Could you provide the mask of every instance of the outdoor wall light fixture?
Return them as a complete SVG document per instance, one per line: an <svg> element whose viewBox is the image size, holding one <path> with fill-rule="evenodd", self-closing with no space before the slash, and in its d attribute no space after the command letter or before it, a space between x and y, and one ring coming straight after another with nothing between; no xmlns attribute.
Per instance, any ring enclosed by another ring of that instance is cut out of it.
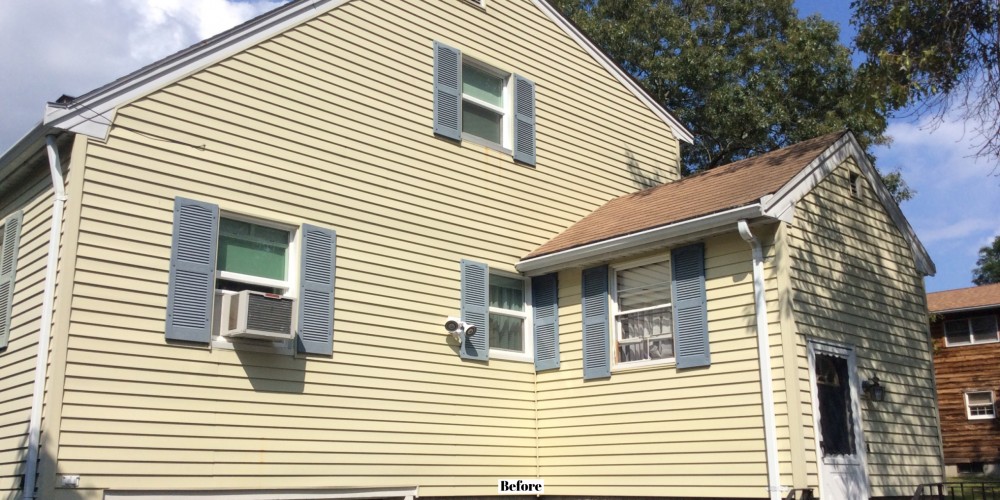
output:
<svg viewBox="0 0 1000 500"><path fill-rule="evenodd" d="M885 388L880 384L880 380L876 374L869 380L862 382L862 388L868 399L874 401L879 402L884 401L885 395Z"/></svg>

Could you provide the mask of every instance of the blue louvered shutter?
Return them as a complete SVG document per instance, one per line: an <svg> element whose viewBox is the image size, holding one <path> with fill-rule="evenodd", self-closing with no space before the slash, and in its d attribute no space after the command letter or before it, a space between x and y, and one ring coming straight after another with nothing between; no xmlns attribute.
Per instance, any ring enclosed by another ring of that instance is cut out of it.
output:
<svg viewBox="0 0 1000 500"><path fill-rule="evenodd" d="M477 329L476 334L464 337L460 350L460 356L464 359L487 360L489 347L489 328L488 319L489 297L489 270L486 264L462 259L461 264L461 317L462 321L475 325Z"/></svg>
<svg viewBox="0 0 1000 500"><path fill-rule="evenodd" d="M175 201L174 218L166 318L166 338L171 340L206 343L211 341L211 324L214 299L214 285L216 266L219 217L219 208L213 204L177 197Z"/></svg>
<svg viewBox="0 0 1000 500"><path fill-rule="evenodd" d="M434 127L434 133L455 140L461 140L462 122L461 104L462 100L462 69L461 52L457 49L448 46L435 41L434 46L433 105Z"/></svg>
<svg viewBox="0 0 1000 500"><path fill-rule="evenodd" d="M298 310L297 344L299 352L314 354L332 355L334 319L334 301L336 258L336 232L330 229L304 224L302 228L302 241L301 264Z"/></svg>
<svg viewBox="0 0 1000 500"><path fill-rule="evenodd" d="M704 258L704 245L695 244L672 250L672 281L673 315L675 338L676 368L690 368L710 365L710 354L708 337Z"/></svg>
<svg viewBox="0 0 1000 500"><path fill-rule="evenodd" d="M514 152L513 159L531 165L536 165L535 116L535 86L533 82L519 75L514 75Z"/></svg>
<svg viewBox="0 0 1000 500"><path fill-rule="evenodd" d="M0 350L6 349L8 343L11 326L13 298L16 280L17 261L19 244L23 215L22 211L17 211L6 219L3 226L2 243L3 252L0 256Z"/></svg>
<svg viewBox="0 0 1000 500"><path fill-rule="evenodd" d="M610 377L609 320L608 297L608 266L601 266L584 270L582 276L583 353L584 379Z"/></svg>
<svg viewBox="0 0 1000 500"><path fill-rule="evenodd" d="M558 325L558 286L557 273L535 277L531 281L532 291L534 344L535 352L534 359L536 371L558 368L560 364Z"/></svg>

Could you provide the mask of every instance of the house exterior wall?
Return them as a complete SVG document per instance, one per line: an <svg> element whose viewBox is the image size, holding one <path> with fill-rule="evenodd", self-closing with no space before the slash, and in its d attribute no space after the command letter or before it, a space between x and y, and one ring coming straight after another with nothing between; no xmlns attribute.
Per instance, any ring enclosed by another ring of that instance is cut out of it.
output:
<svg viewBox="0 0 1000 500"><path fill-rule="evenodd" d="M850 192L850 174L860 172L852 160L843 163L797 204L793 223L779 232L790 253L788 268L791 290L790 304L794 321L799 390L802 409L809 485L819 486L807 347L808 338L855 346L859 380L866 380L877 374L886 390L885 402L874 402L861 398L861 409L869 475L873 496L912 495L917 484L936 482L943 476L931 354L926 325L926 305L921 274L916 269L910 247L865 182L858 200Z"/></svg>
<svg viewBox="0 0 1000 500"><path fill-rule="evenodd" d="M497 478L536 476L535 378L533 364L493 359L488 363L462 362L441 327L445 317L459 313L459 259L473 259L510 272L519 258L610 198L632 191L653 179L678 178L678 144L668 128L528 1L490 2L485 10L463 0L419 2L357 0L119 109L108 141L87 146L58 442L56 471L41 479L54 498L100 498L104 490L353 488L420 486L420 496L494 494ZM163 340L174 196L218 204L222 211L297 226L308 222L338 231L335 330L332 359L179 346ZM536 85L538 164L531 168L489 148L443 140L432 135L432 43L436 40L461 49L464 55L532 79ZM57 474L80 474L80 488L51 490ZM733 366L748 364L738 353Z"/></svg>
<svg viewBox="0 0 1000 500"><path fill-rule="evenodd" d="M948 320L993 316L1000 322L1000 307L991 309L935 315L930 327L933 341L935 369L945 464L952 465L979 462L990 464L1000 463L1000 431L997 418L969 419L964 395L967 390L992 391L995 398L1000 389L1000 368L995 361L1000 355L1000 342L955 346L947 346L944 338L943 323Z"/></svg>
<svg viewBox="0 0 1000 500"><path fill-rule="evenodd" d="M751 248L734 231L704 240L708 323L711 366L680 371L672 364L620 371L613 369L609 379L582 380L581 270L567 270L559 273L559 292L561 368L538 373L539 476L545 478L546 494L578 496L627 495L680 497L699 496L767 498L767 474L753 292ZM774 379L780 379L781 335L777 312L776 274L768 227L759 229L764 237L766 292ZM788 430L782 383L777 383L776 394L779 448L787 449ZM789 454L781 453L781 471L786 480L791 468ZM635 255L612 260L611 265L643 257ZM652 253L669 256L669 247Z"/></svg>
<svg viewBox="0 0 1000 500"><path fill-rule="evenodd" d="M12 213L21 210L23 215L17 258L15 283L10 322L11 329L6 350L0 351L0 417L0 498L19 498L28 444L29 422L32 402L46 267L54 192L45 152L43 148L27 162L28 174L7 192L0 192L0 225ZM62 156L63 164L68 166L69 156L67 149ZM64 175L69 178L68 170Z"/></svg>

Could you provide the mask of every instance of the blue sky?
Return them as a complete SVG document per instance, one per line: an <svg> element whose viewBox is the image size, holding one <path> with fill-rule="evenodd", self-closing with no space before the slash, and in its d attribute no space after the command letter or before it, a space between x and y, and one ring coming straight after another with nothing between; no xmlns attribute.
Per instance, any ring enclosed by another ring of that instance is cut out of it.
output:
<svg viewBox="0 0 1000 500"><path fill-rule="evenodd" d="M908 183L917 193L915 198L902 204L902 209L937 266L937 276L926 278L927 291L935 291L969 287L979 248L988 244L1000 233L1000 177L992 174L996 165L981 159L977 161L969 156L976 151L974 137L962 121L948 120L939 123L929 117L919 120L902 118L891 120L888 133L894 140L889 146L875 149L879 167L886 170L900 170ZM848 1L795 0L801 17L814 14L841 24L841 42L849 46L855 31L849 22L851 13Z"/></svg>
<svg viewBox="0 0 1000 500"><path fill-rule="evenodd" d="M283 3L279 0L35 0L5 2L0 12L0 79L0 149L4 152L41 119L44 103L64 94L79 95L156 60ZM978 249L1000 233L1000 177L990 175L993 165L968 157L975 149L961 122L948 121L935 125L929 121L893 120L887 133L895 139L891 146L876 149L880 169L899 170L918 195L901 207L938 266L938 275L927 279L928 292L970 286ZM795 2L802 16L816 13L842 25L842 42L850 45L849 4L847 0L799 0Z"/></svg>

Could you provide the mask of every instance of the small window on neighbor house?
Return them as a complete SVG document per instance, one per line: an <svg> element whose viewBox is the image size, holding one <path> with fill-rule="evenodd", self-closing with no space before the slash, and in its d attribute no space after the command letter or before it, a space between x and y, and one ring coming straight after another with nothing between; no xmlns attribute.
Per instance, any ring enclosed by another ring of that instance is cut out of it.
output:
<svg viewBox="0 0 1000 500"><path fill-rule="evenodd" d="M524 279L494 274L489 275L489 348L493 356L498 351L503 351L522 354L530 354L530 340L526 334L526 328L528 316L525 288L527 283Z"/></svg>
<svg viewBox="0 0 1000 500"><path fill-rule="evenodd" d="M998 335L998 326L996 316L982 316L978 317L945 321L944 326L945 340L948 347L976 344L997 342L1000 338Z"/></svg>
<svg viewBox="0 0 1000 500"><path fill-rule="evenodd" d="M961 463L957 464L957 472L960 474L980 474L984 473L984 462L972 462L970 463Z"/></svg>
<svg viewBox="0 0 1000 500"><path fill-rule="evenodd" d="M967 415L969 419L991 419L995 418L995 409L993 395L993 391L978 391L976 392L965 392L965 399L967 411Z"/></svg>
<svg viewBox="0 0 1000 500"><path fill-rule="evenodd" d="M667 361L674 358L674 344L672 324L670 260L661 260L656 262L616 267L613 273L615 342L616 364Z"/></svg>
<svg viewBox="0 0 1000 500"><path fill-rule="evenodd" d="M469 3L473 4L482 8L486 8L486 0L465 0Z"/></svg>

